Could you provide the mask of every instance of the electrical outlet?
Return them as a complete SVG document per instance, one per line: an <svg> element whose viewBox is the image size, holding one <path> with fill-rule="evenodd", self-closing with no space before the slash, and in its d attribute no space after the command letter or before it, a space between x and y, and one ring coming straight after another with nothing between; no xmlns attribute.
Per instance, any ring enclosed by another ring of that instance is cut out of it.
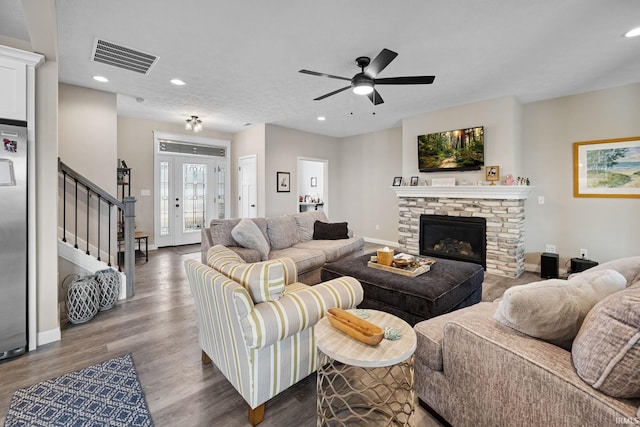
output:
<svg viewBox="0 0 640 427"><path fill-rule="evenodd" d="M538 204L543 204L545 203L545 199L544 196L538 196Z"/></svg>
<svg viewBox="0 0 640 427"><path fill-rule="evenodd" d="M556 253L556 245L552 244L546 244L545 247L545 252L552 253Z"/></svg>
<svg viewBox="0 0 640 427"><path fill-rule="evenodd" d="M588 253L587 249L580 249L580 257L586 259L588 258Z"/></svg>
<svg viewBox="0 0 640 427"><path fill-rule="evenodd" d="M377 224L376 223L375 228L376 230L380 230L380 226Z"/></svg>

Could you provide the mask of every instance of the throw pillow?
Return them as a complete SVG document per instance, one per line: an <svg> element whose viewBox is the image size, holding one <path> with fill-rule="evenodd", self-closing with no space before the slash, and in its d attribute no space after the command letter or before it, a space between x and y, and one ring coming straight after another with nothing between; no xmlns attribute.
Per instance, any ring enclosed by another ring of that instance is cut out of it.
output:
<svg viewBox="0 0 640 427"><path fill-rule="evenodd" d="M348 239L348 222L334 223L326 223L318 220L314 222L314 227L313 240L329 240Z"/></svg>
<svg viewBox="0 0 640 427"><path fill-rule="evenodd" d="M622 274L627 280L627 286L630 286L640 280L640 256L636 256L632 257L620 258L600 264L585 271L586 272L590 272L607 269L615 270ZM577 276L584 273L576 273L573 277Z"/></svg>
<svg viewBox="0 0 640 427"><path fill-rule="evenodd" d="M298 229L295 219L292 215L284 215L286 216L273 217L267 218L267 231L269 238L270 245L273 250L278 250L291 247L299 242Z"/></svg>
<svg viewBox="0 0 640 427"><path fill-rule="evenodd" d="M589 313L573 343L572 354L574 365L579 376L586 382L602 392L611 396L622 398L640 398L640 288L633 287L616 293L599 302Z"/></svg>
<svg viewBox="0 0 640 427"><path fill-rule="evenodd" d="M259 228L251 219L244 218L232 229L231 233L234 240L242 247L253 249L259 252L262 261L268 260L269 249L269 245Z"/></svg>
<svg viewBox="0 0 640 427"><path fill-rule="evenodd" d="M327 222L329 222L323 210L315 210L299 213L293 215L298 226L298 230L299 238L301 242L312 240L314 231L314 225L316 220Z"/></svg>
<svg viewBox="0 0 640 427"><path fill-rule="evenodd" d="M501 323L527 335L551 342L569 350L571 342L576 335L585 317L589 311L598 301L611 294L623 289L626 285L626 279L619 273L613 270L603 270L577 276L569 280L553 279L512 287L506 291L495 312L494 318Z"/></svg>

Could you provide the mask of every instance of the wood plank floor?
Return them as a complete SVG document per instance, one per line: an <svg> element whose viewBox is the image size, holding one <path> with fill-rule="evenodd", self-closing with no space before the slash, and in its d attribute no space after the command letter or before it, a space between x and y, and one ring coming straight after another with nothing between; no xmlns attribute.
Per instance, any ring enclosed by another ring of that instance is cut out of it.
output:
<svg viewBox="0 0 640 427"><path fill-rule="evenodd" d="M61 341L44 346L21 357L0 363L0 420L5 418L13 392L17 389L127 353L132 354L155 426L247 426L247 404L218 370L212 365L202 365L197 336L197 324L192 300L183 267L183 261L188 258L200 259L199 245L172 247L150 252L148 263L138 259L136 266L136 294L134 298L117 304L113 309L100 313L91 321L82 325L63 324ZM316 426L316 395L314 374L268 402L264 421L260 426ZM500 295L502 291L517 281L489 276L485 281L485 295L489 301ZM441 425L416 404L415 426L433 427ZM525 273L516 283L522 283L537 277L532 273ZM366 251L376 250L368 244Z"/></svg>
<svg viewBox="0 0 640 427"><path fill-rule="evenodd" d="M150 252L148 263L138 259L136 266L136 294L132 299L117 303L113 309L100 313L91 321L82 325L63 325L61 341L43 346L21 357L0 363L0 419L4 420L13 392L17 389L79 369L127 353L132 354L155 426L246 426L248 406L226 379L213 365L202 365L197 336L197 323L192 300L183 267L183 261L188 258L200 259L199 246L166 248ZM265 417L261 426L316 426L315 373L267 403ZM440 426L423 409L417 406L415 426Z"/></svg>

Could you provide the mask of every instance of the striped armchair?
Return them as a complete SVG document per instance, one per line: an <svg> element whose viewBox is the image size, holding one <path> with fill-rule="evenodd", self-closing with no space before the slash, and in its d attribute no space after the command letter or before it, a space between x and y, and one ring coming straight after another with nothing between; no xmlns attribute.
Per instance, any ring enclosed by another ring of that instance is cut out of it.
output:
<svg viewBox="0 0 640 427"><path fill-rule="evenodd" d="M199 339L202 351L203 363L213 362L237 390L249 405L249 421L254 426L263 420L266 401L316 371L317 354L314 336L314 326L331 307L354 308L363 300L363 289L355 278L343 277L313 286L309 286L296 282L297 276L295 264L288 258L247 264L234 252L222 246L214 246L208 252L208 266L194 260L185 260L185 267L196 309L199 325Z"/></svg>

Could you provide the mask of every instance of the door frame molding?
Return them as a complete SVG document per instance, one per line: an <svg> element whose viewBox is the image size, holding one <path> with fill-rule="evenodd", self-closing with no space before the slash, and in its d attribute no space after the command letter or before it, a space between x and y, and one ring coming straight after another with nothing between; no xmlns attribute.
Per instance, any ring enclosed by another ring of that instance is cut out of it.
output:
<svg viewBox="0 0 640 427"><path fill-rule="evenodd" d="M209 146L225 147L226 152L226 164L227 176L225 182L225 193L228 197L231 195L230 190L231 141L188 134L178 134L153 130L153 186L154 190L153 195L153 223L154 243L157 247L156 235L159 239L159 225L160 221L159 202L158 196L159 194L159 170L158 163L160 154L159 149L160 140L165 140ZM189 157L193 158L204 157L200 155L184 153L170 153L170 155L177 157ZM225 209L228 217L230 208L228 200L225 200Z"/></svg>

